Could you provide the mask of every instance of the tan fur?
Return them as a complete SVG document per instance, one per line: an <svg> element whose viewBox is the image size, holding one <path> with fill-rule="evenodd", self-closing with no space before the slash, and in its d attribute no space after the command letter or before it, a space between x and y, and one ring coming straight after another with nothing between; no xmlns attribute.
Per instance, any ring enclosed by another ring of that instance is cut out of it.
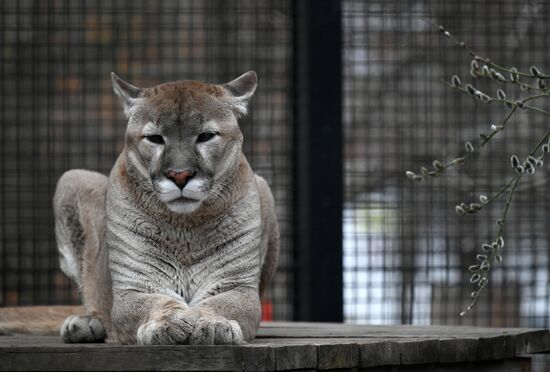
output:
<svg viewBox="0 0 550 372"><path fill-rule="evenodd" d="M30 307L4 307L0 308L0 335L8 335L14 333L29 333L39 335L47 335L58 334L62 324L67 317L73 314L82 313L86 310L81 306L34 306Z"/></svg>
<svg viewBox="0 0 550 372"><path fill-rule="evenodd" d="M101 342L109 334L124 343L159 344L236 344L253 339L260 320L260 295L269 283L277 264L279 237L273 198L265 180L254 174L242 152L242 134L235 119L246 113L246 106L256 87L256 74L250 72L227 84L219 85L190 81L167 83L150 88L136 88L113 75L113 89L123 100L125 112L129 119L124 149L108 178L95 172L80 170L68 171L59 181L54 199L57 241L61 257L61 267L81 288L85 311L68 317L60 328L65 342ZM187 175L175 185L174 171ZM15 325L16 317L7 322Z"/></svg>
<svg viewBox="0 0 550 372"><path fill-rule="evenodd" d="M260 280L260 295L262 295L269 283L276 269L278 261L279 245L279 236L277 220L275 212L275 205L271 191L267 183L263 178L256 176L256 179L260 193L262 216L262 221L264 221L265 230L262 238L268 240L261 246L265 246L267 250L262 268L262 272Z"/></svg>

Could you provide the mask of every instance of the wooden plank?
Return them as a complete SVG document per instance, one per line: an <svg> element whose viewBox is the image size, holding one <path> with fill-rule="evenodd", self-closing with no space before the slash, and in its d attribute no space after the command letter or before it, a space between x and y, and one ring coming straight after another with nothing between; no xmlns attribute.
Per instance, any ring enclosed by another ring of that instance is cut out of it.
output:
<svg viewBox="0 0 550 372"><path fill-rule="evenodd" d="M516 344L516 336L514 335L505 335L505 349L504 354L505 358L512 358L518 356L520 355L516 353L515 342Z"/></svg>
<svg viewBox="0 0 550 372"><path fill-rule="evenodd" d="M273 346L290 345L300 345L309 344L316 345L339 344L359 344L377 342L389 341L395 339L389 338L353 338L348 338L270 338L256 339L253 344L258 346L267 345Z"/></svg>
<svg viewBox="0 0 550 372"><path fill-rule="evenodd" d="M489 360L502 359L504 358L505 340L504 336L498 336L496 337L483 337L478 339L477 360Z"/></svg>
<svg viewBox="0 0 550 372"><path fill-rule="evenodd" d="M479 372L524 372L531 371L531 362L529 358L516 358L500 361L495 361L475 362L435 364L409 365L374 367L366 369L362 369L359 371L370 372L453 372L462 372L466 371ZM546 371L546 369L540 369L540 371Z"/></svg>
<svg viewBox="0 0 550 372"><path fill-rule="evenodd" d="M395 342L391 341L387 341L383 342L377 342L359 345L360 353L360 357L359 366L364 368L391 365L400 365L399 345Z"/></svg>
<svg viewBox="0 0 550 372"><path fill-rule="evenodd" d="M209 371L232 370L261 371L322 369L343 370L353 368L389 367L408 366L412 369L430 364L442 363L447 366L461 362L470 363L476 368L483 360L492 362L516 357L526 353L550 351L550 335L548 330L519 328L500 328L405 326L366 326L323 324L299 323L294 329L289 323L268 325L262 328L278 336L270 337L259 337L253 343L241 346L128 346L110 343L102 344L63 344L59 337L31 336L0 336L0 370L68 370L88 368L98 370L151 370L174 369L186 371L200 370ZM285 332L291 333L291 337L281 337ZM320 337L324 334L331 337Z"/></svg>
<svg viewBox="0 0 550 372"><path fill-rule="evenodd" d="M294 345L290 346L284 346L274 347L276 363L276 371L287 370L291 370L312 368L316 368L317 364L317 348L313 345Z"/></svg>
<svg viewBox="0 0 550 372"><path fill-rule="evenodd" d="M437 362L439 357L439 340L417 340L415 341L398 341L400 361L402 365L419 364L423 364Z"/></svg>
<svg viewBox="0 0 550 372"><path fill-rule="evenodd" d="M350 324L339 325L331 323L298 323L298 326L292 328L291 323L262 323L262 327L259 329L257 337L262 338L282 337L286 338L297 337L301 338L324 337L412 337L420 338L423 337L442 337L446 338L461 337L481 337L485 336L514 335L538 331L549 332L547 330L524 328L498 328L482 327L460 326L421 326L399 325L391 326L369 325L348 325Z"/></svg>
<svg viewBox="0 0 550 372"><path fill-rule="evenodd" d="M275 371L277 366L276 363L276 358L275 349L276 348L262 345L256 345L252 344L247 346L242 347L242 367L244 371L256 371L260 372L265 371Z"/></svg>
<svg viewBox="0 0 550 372"><path fill-rule="evenodd" d="M142 370L168 370L191 371L242 371L240 348L227 346L180 346L176 347L156 346L146 347L123 347L107 349L101 348L67 348L63 351L54 352L37 348L33 350L0 351L0 371L19 371L54 370L58 371L103 370L137 371Z"/></svg>
<svg viewBox="0 0 550 372"><path fill-rule="evenodd" d="M290 329L294 330L309 329L360 329L374 330L376 329L394 331L397 329L402 330L414 330L418 332L435 332L439 333L444 332L448 333L450 331L460 334L464 332L471 332L478 333L482 332L499 333L505 333L510 332L515 333L519 333L527 331L532 331L536 328L506 327L508 328L496 327L458 326L434 325L374 325L362 324L340 323L318 322L291 322L278 321L274 322L262 322L259 328L263 330L272 329Z"/></svg>
<svg viewBox="0 0 550 372"><path fill-rule="evenodd" d="M349 343L347 344L323 344L317 345L317 368L321 370L329 369L348 368L358 367L359 358L359 345L354 343Z"/></svg>
<svg viewBox="0 0 550 372"><path fill-rule="evenodd" d="M546 330L532 330L532 331L523 333L516 336L516 354L519 355L527 353L529 354L533 353L548 352L550 349L550 333Z"/></svg>
<svg viewBox="0 0 550 372"><path fill-rule="evenodd" d="M461 339L443 339L439 341L439 356L438 361L442 363L450 363L474 361L477 359L478 339L476 338L463 338Z"/></svg>

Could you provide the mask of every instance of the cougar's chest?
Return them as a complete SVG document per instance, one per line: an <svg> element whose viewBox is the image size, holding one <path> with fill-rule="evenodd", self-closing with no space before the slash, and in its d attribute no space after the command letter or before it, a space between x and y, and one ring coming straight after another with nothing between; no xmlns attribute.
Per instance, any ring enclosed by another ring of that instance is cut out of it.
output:
<svg viewBox="0 0 550 372"><path fill-rule="evenodd" d="M155 225L155 233L149 235L151 246L160 254L166 255L175 263L179 263L185 266L189 266L194 264L213 254L217 250L231 240L236 231L225 224L222 218L218 220L214 220L209 223L198 226L175 225L164 221L151 221L150 223Z"/></svg>
<svg viewBox="0 0 550 372"><path fill-rule="evenodd" d="M173 229L167 228L161 234L164 238L157 254L159 265L165 268L161 274L164 286L189 303L215 294L223 290L225 286L235 282L241 276L256 276L259 260L259 252L257 248L260 241L260 230L254 220L249 224L241 224L226 220L222 220L206 228L198 229Z"/></svg>
<svg viewBox="0 0 550 372"><path fill-rule="evenodd" d="M261 217L258 199L253 193L242 199L219 218L209 220L199 225L187 225L166 219L159 214L136 207L135 203L114 182L111 193L107 198L107 241L111 274L113 279L113 287L149 293L162 293L175 297L179 297L190 303L215 294L239 284L251 286L259 280L261 229Z"/></svg>

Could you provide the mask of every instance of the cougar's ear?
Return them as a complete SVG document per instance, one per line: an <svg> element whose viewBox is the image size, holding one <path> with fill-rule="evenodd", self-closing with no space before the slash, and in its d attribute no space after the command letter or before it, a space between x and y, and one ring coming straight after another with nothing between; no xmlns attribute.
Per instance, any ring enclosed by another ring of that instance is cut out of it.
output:
<svg viewBox="0 0 550 372"><path fill-rule="evenodd" d="M139 88L128 83L120 78L113 72L111 74L112 80L112 84L115 94L121 98L123 102L125 114L129 117L131 107L138 101L140 93L145 89Z"/></svg>
<svg viewBox="0 0 550 372"><path fill-rule="evenodd" d="M232 81L222 85L228 93L228 97L226 98L235 114L238 117L247 113L247 105L249 100L255 92L257 85L257 74L253 71L249 71Z"/></svg>

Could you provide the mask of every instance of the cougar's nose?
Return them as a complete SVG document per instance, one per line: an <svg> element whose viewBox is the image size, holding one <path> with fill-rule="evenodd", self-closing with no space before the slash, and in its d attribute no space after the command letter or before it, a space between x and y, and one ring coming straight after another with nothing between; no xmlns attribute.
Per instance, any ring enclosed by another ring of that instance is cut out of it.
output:
<svg viewBox="0 0 550 372"><path fill-rule="evenodd" d="M187 183L190 178L195 174L195 171L191 168L186 168L188 169L180 170L175 170L171 169L166 172L166 176L170 179L181 189L183 189Z"/></svg>

